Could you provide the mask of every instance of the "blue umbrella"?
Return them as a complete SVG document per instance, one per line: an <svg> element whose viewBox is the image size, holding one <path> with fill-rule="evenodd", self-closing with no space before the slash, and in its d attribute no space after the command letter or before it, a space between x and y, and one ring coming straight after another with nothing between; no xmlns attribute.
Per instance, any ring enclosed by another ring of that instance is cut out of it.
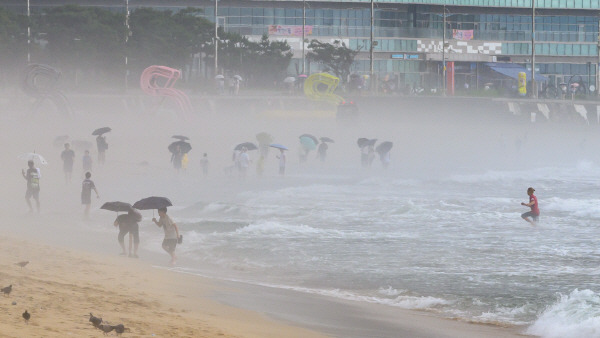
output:
<svg viewBox="0 0 600 338"><path fill-rule="evenodd" d="M275 148L284 150L288 150L289 149L285 146L280 144L271 144L268 146Z"/></svg>
<svg viewBox="0 0 600 338"><path fill-rule="evenodd" d="M306 136L302 136L301 138L300 136L300 142L304 148L308 150L312 150L316 149L316 142L310 137Z"/></svg>

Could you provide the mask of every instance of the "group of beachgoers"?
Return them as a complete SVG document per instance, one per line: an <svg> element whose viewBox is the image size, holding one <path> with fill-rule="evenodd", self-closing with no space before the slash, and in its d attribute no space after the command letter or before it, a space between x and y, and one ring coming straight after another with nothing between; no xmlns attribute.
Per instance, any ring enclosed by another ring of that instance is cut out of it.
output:
<svg viewBox="0 0 600 338"><path fill-rule="evenodd" d="M118 215L114 222L114 226L119 228L118 241L122 250L120 254L134 258L138 258L139 238L139 223L143 218L138 210L129 206L125 214ZM153 222L164 230L164 239L162 245L163 249L170 255L172 266L176 263L175 247L183 240L176 223L167 214L167 207L158 208L159 219L153 218ZM99 200L100 196L95 184L91 178L93 162L89 150L85 150L82 160L82 166L84 174L84 178L81 184L81 202L84 207L84 219L89 221L89 214L92 201L92 190ZM36 211L40 213L40 180L42 176L40 168L36 167L33 159L28 159L28 168L22 170L22 175L26 182L26 188L25 199L30 211L34 211L31 199L35 201ZM65 143L61 156L66 184L71 184L74 162L76 156L69 143ZM105 161L105 152L108 147L105 135L100 135L96 138L98 150L98 162L103 165ZM127 251L125 245L125 237L129 233L129 246Z"/></svg>

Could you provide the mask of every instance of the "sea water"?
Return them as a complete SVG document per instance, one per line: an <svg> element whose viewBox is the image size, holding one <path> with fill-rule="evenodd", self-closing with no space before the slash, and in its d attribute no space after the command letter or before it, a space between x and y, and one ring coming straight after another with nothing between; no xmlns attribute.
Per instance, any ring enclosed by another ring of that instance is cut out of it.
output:
<svg viewBox="0 0 600 338"><path fill-rule="evenodd" d="M276 189L240 193L233 202L204 201L184 208L185 217L174 216L185 234L185 244L178 248L179 256L191 258L193 263L181 268L189 272L210 272L237 280L312 293L406 308L434 311L445 316L485 323L527 325L526 333L548 337L600 337L600 239L598 235L600 216L600 167L582 162L570 166L541 168L519 171L492 171L435 178L401 179L375 175L371 177L335 179L330 183L306 184ZM535 187L541 211L539 224L531 226L520 218L520 214L530 209L519 204L528 201L526 191L529 186ZM160 247L159 242L146 245L155 248Z"/></svg>

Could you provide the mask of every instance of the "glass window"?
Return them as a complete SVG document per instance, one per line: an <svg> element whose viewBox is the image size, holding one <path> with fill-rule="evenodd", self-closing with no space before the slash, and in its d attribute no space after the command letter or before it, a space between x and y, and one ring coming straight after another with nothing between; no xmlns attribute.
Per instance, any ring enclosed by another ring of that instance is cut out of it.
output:
<svg viewBox="0 0 600 338"><path fill-rule="evenodd" d="M241 18L240 23L246 25L250 25L252 22L252 8L242 8L241 11Z"/></svg>

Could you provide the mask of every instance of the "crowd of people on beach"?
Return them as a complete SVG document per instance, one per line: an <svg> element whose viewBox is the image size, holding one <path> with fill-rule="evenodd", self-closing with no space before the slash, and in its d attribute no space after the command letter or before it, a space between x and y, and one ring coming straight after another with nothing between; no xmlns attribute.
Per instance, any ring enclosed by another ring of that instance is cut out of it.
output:
<svg viewBox="0 0 600 338"><path fill-rule="evenodd" d="M234 149L232 157L233 164L224 170L231 175L236 170L242 180L247 176L250 167L253 162L249 154L251 150L258 150L258 159L256 165L257 176L262 176L264 169L265 160L268 156L270 148L276 148L279 152L276 156L279 175L284 176L286 171L287 155L288 147L272 143L272 137L262 141L258 134L259 142L258 146L250 142L243 143ZM129 206L122 210L125 214L118 215L114 222L114 226L119 228L118 241L121 248L121 255L137 258L140 240L139 231L139 223L142 219L141 213L133 207ZM153 222L164 230L164 239L161 247L171 256L170 264L176 264L175 248L183 239L176 224L167 213L167 207L158 207L159 219L153 218ZM390 153L392 142L383 142L375 147L377 140L373 139L360 138L357 142L360 150L360 160L362 168L370 168L378 152L383 169L388 167L391 161ZM86 149L81 161L84 174L84 178L81 185L81 202L84 207L84 219L88 220L92 201L92 191L99 200L100 195L92 177L93 162L89 149ZM29 159L28 168L22 170L22 175L27 183L25 198L31 213L34 209L31 202L33 198L38 213L40 209L40 180L42 176L40 168L35 166L34 159ZM323 137L319 140L313 135L305 134L300 136L299 155L299 163L306 162L311 151L316 149L317 154L316 158L322 162L326 161L329 144L334 142L331 138ZM182 136L177 136L180 140L170 145L171 157L171 163L176 170L186 170L189 160L188 153L191 149L191 145L187 142L189 138ZM63 163L63 170L66 184L71 184L73 169L76 156L69 143L65 143L61 156ZM520 216L526 221L535 226L540 214L537 198L534 194L534 189L530 187L527 191L530 200L521 204L532 209ZM108 146L105 135L101 134L96 137L99 164L104 164ZM207 153L203 153L202 157L199 161L203 176L208 176L210 164ZM129 233L129 247L125 247L125 237Z"/></svg>

